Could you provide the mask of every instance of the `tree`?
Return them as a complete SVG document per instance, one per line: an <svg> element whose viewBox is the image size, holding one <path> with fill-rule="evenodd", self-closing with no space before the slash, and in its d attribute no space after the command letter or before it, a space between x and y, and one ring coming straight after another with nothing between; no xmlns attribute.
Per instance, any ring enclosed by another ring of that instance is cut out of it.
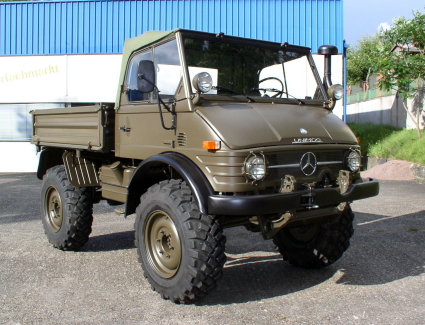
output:
<svg viewBox="0 0 425 325"><path fill-rule="evenodd" d="M372 70L382 76L378 82L378 88L386 90L395 89L399 95L403 98L403 105L408 115L414 123L418 132L418 137L421 137L421 125L423 122L422 116L424 108L425 78L425 15L419 11L413 13L414 18L407 20L403 17L397 18L393 21L393 26L389 30L380 32L380 41L373 56L372 63ZM413 113L408 109L405 100L409 98L413 98Z"/></svg>
<svg viewBox="0 0 425 325"><path fill-rule="evenodd" d="M358 85L361 83L365 83L368 90L370 86L369 79L373 72L373 63L371 59L371 55L376 52L378 45L380 41L378 33L377 35L371 36L363 36L357 45L352 47L350 45L347 50L347 81L348 85Z"/></svg>

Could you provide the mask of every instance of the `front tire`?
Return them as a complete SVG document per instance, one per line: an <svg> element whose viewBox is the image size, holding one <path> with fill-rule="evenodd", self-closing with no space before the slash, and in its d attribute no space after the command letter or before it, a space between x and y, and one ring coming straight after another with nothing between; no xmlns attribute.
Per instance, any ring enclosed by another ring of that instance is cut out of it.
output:
<svg viewBox="0 0 425 325"><path fill-rule="evenodd" d="M332 221L324 223L318 223L282 229L273 239L274 243L279 250L284 260L295 266L306 268L321 268L332 264L338 260L348 248L350 243L350 239L354 233L353 224L354 214L348 205L343 213Z"/></svg>
<svg viewBox="0 0 425 325"><path fill-rule="evenodd" d="M70 184L65 171L64 166L56 166L48 170L43 178L42 191L42 222L47 237L50 243L56 248L63 250L76 250L81 247L88 241L91 229L93 218L93 202L90 188L75 187Z"/></svg>
<svg viewBox="0 0 425 325"><path fill-rule="evenodd" d="M216 217L202 214L188 186L180 180L170 180L161 182L149 188L147 192L141 197L141 202L136 211L135 232L135 241L140 263L146 277L154 290L158 292L165 299L169 299L176 303L184 303L204 296L216 287L216 283L221 277L226 257L224 253L225 241L220 224Z"/></svg>

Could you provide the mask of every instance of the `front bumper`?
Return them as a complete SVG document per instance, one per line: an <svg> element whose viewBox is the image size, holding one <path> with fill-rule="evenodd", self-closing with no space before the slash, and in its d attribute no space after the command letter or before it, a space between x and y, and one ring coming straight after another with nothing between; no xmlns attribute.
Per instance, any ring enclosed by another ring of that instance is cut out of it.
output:
<svg viewBox="0 0 425 325"><path fill-rule="evenodd" d="M313 204L317 207L322 207L334 205L345 202L350 202L375 196L379 194L379 182L375 179L370 178L365 182L352 184L344 194L341 194L338 188L322 188L285 193L245 196L221 196L217 195L209 196L208 201L208 213L213 215L244 216L250 216L279 213L283 213L296 210L305 209L307 205ZM305 204L308 197L309 203Z"/></svg>

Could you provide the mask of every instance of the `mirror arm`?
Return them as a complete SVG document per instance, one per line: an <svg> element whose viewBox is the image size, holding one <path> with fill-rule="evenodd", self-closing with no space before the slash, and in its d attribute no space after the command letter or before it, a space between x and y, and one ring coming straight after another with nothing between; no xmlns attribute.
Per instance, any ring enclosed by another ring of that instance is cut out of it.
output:
<svg viewBox="0 0 425 325"><path fill-rule="evenodd" d="M162 127L166 130L175 130L176 128L176 123L177 115L175 111L175 101L172 105L172 106L171 110L163 101L160 97L158 88L155 86L156 89L158 93L158 107L161 121ZM161 105L170 113L172 114L172 126L170 127L166 127L164 122L162 108L161 110Z"/></svg>
<svg viewBox="0 0 425 325"><path fill-rule="evenodd" d="M175 130L176 128L176 123L177 115L175 111L175 101L173 104L171 110L164 102L161 98L159 94L160 92L156 85L146 78L144 76L142 73L138 73L138 78L146 81L154 87L154 90L156 90L158 95L158 108L160 116L161 123L163 128L166 130ZM170 113L172 114L172 126L170 127L166 127L164 121L162 109L161 110L161 105Z"/></svg>

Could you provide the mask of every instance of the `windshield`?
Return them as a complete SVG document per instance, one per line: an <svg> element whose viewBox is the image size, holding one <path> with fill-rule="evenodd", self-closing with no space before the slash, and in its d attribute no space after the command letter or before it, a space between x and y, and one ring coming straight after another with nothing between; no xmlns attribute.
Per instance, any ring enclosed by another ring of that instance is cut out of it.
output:
<svg viewBox="0 0 425 325"><path fill-rule="evenodd" d="M237 94L251 97L255 96L281 98L318 99L323 97L319 95L317 83L305 53L288 52L283 49L273 49L225 42L221 39L215 40L209 40L185 38L184 43L185 54L191 80L198 72L207 72L211 75L213 82L213 88L206 94Z"/></svg>

